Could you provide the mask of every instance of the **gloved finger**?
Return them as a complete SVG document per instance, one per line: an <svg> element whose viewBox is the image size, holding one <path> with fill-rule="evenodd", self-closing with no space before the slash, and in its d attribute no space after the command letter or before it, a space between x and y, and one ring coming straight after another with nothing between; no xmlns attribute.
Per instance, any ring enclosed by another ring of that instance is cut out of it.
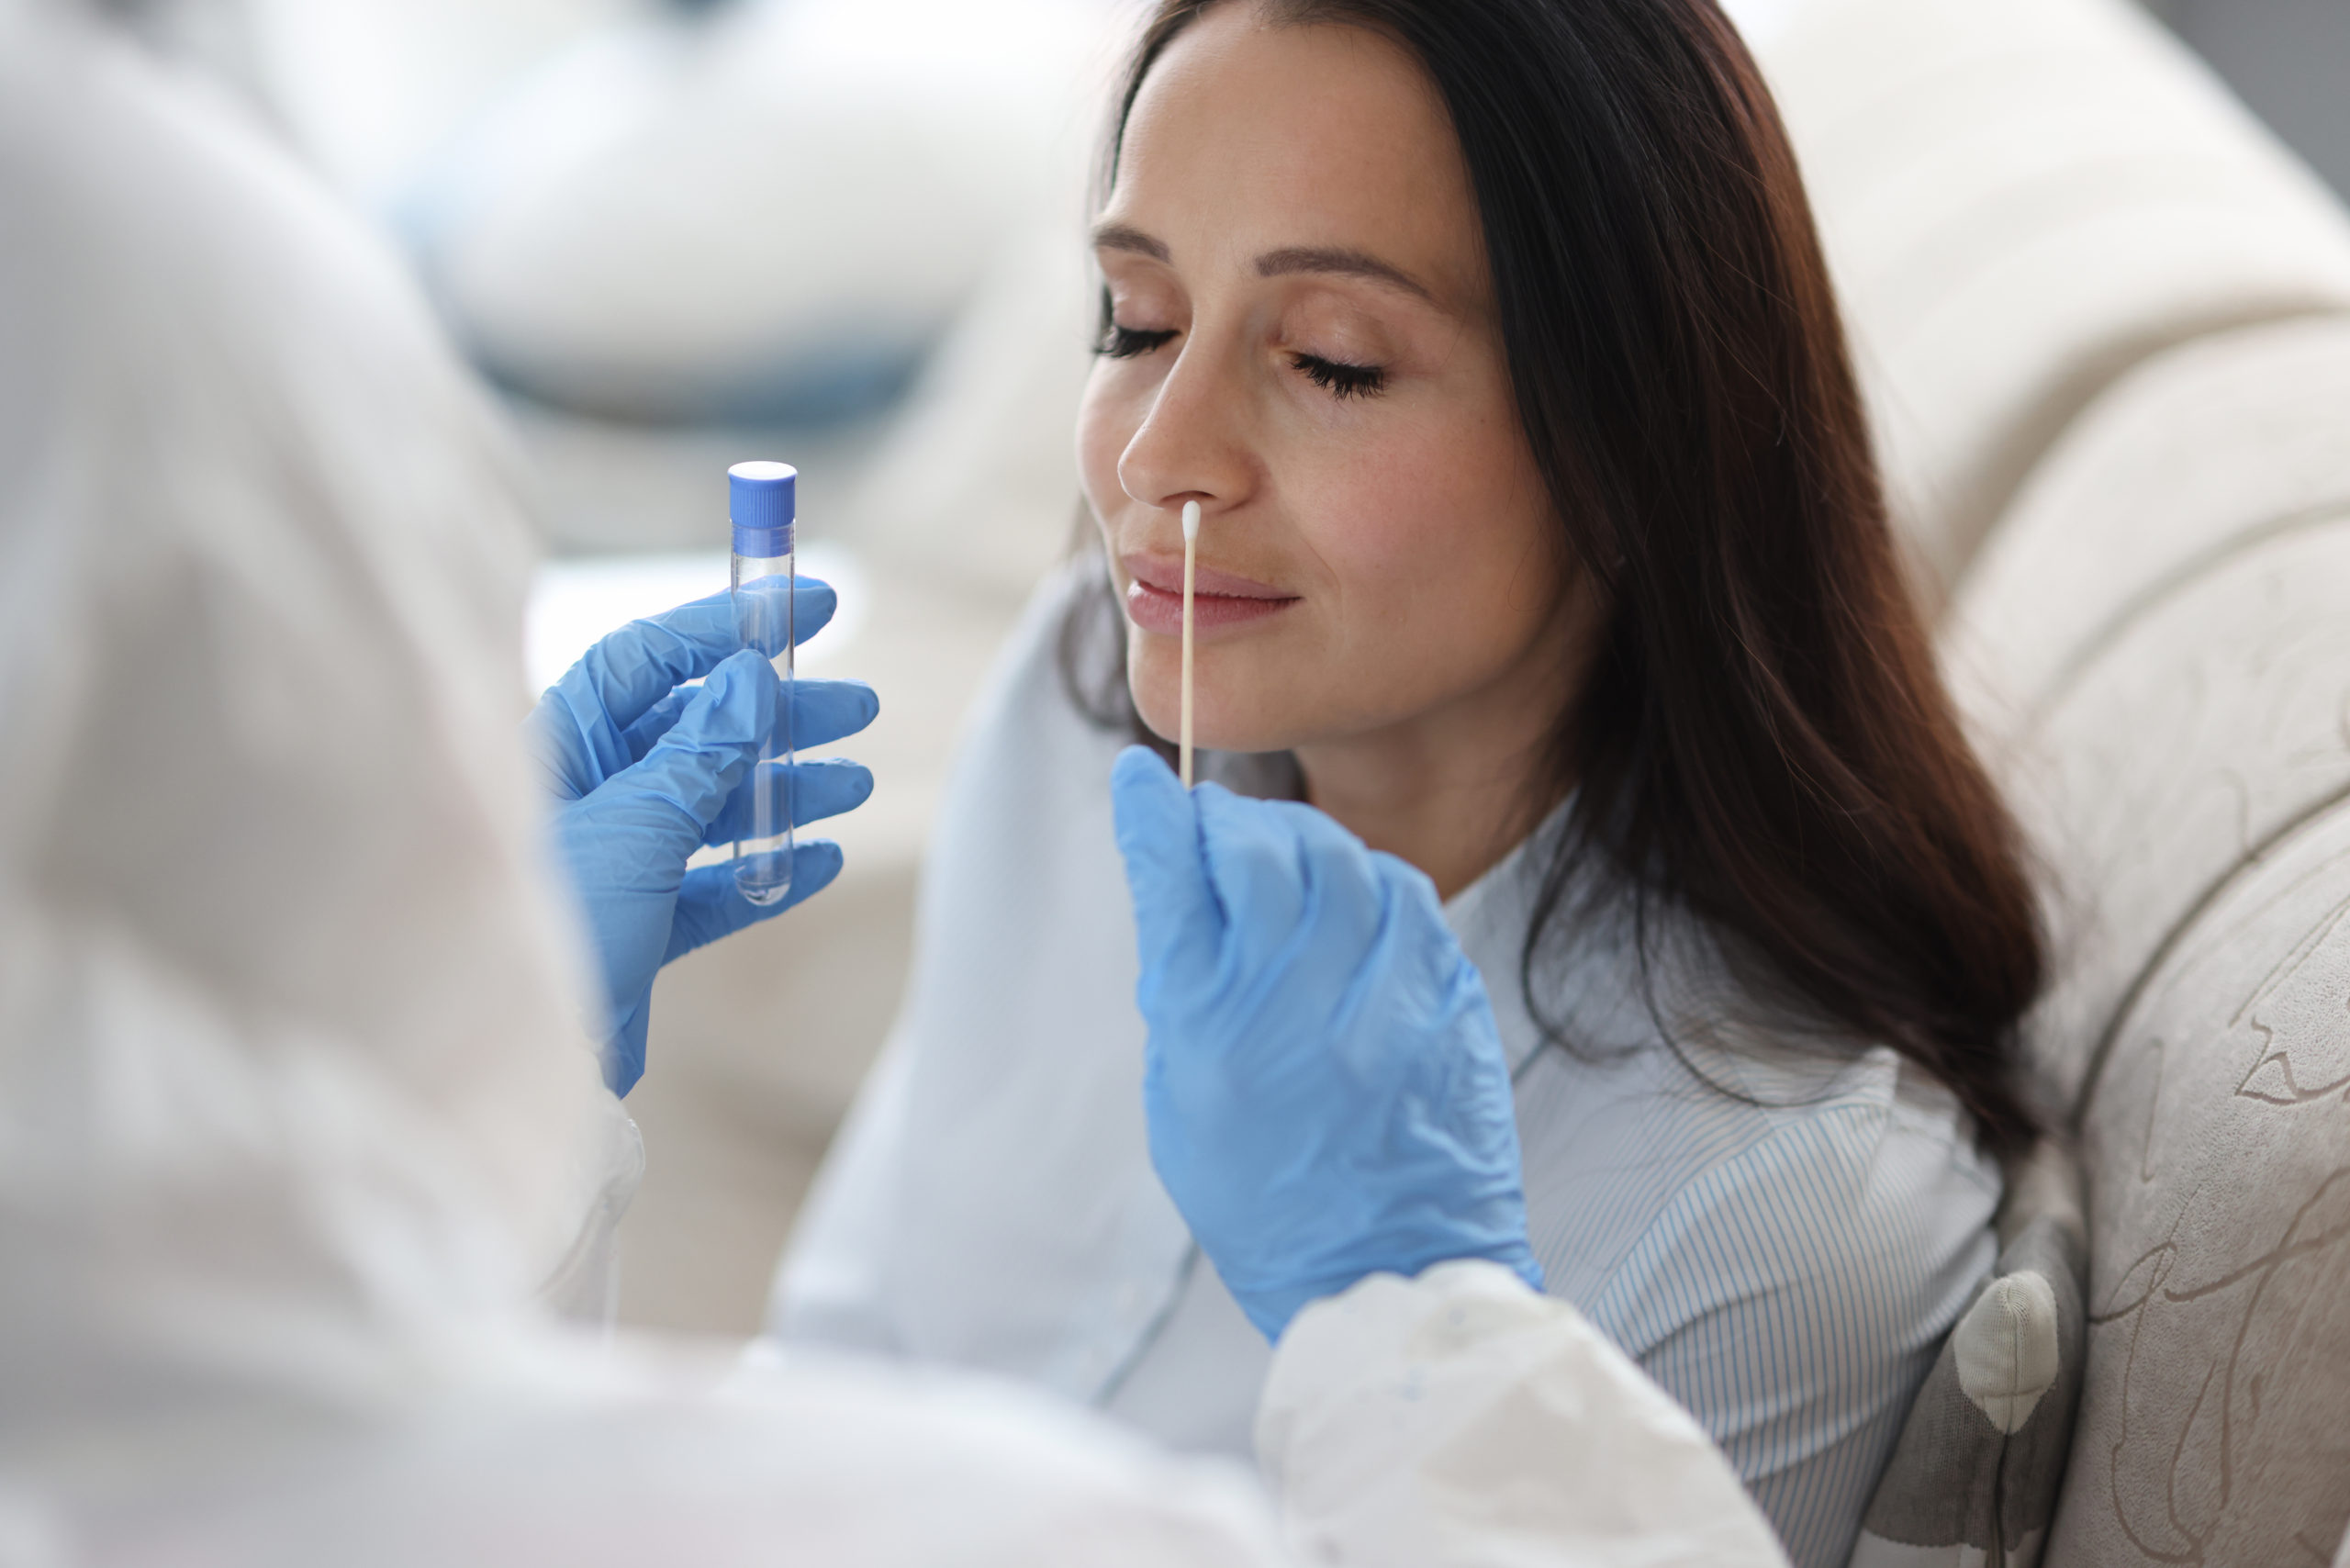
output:
<svg viewBox="0 0 2350 1568"><path fill-rule="evenodd" d="M711 846L731 843L752 834L755 796L764 792L774 810L789 813L789 821L796 827L853 810L869 799L875 784L870 770L846 758L825 758L794 763L789 769L778 763L762 763L733 794L704 837Z"/></svg>
<svg viewBox="0 0 2350 1568"><path fill-rule="evenodd" d="M1299 934L1300 947L1318 964L1343 971L1358 969L1379 935L1388 906L1387 888L1371 851L1351 832L1321 811L1298 801L1268 801L1259 807L1293 837L1297 860L1305 880Z"/></svg>
<svg viewBox="0 0 2350 1568"><path fill-rule="evenodd" d="M834 742L859 732L871 723L880 709L877 692L863 681L796 679L791 683L789 734L778 731L776 741L801 750Z"/></svg>
<svg viewBox="0 0 2350 1568"><path fill-rule="evenodd" d="M1416 867L1393 856L1374 851L1368 857L1390 913L1388 923L1394 929L1397 958L1432 985L1450 975L1459 957L1459 944L1445 918L1443 902L1432 879Z"/></svg>
<svg viewBox="0 0 2350 1568"><path fill-rule="evenodd" d="M613 801L608 812L616 813L631 803L655 803L674 810L674 819L665 825L676 830L687 853L699 845L737 787L746 778L773 724L780 684L767 660L746 649L729 656L713 672L645 758L616 775L598 790L596 797Z"/></svg>
<svg viewBox="0 0 2350 1568"><path fill-rule="evenodd" d="M826 626L834 617L837 607L836 594L832 586L816 577L795 573L792 590L792 642L795 646L806 643Z"/></svg>
<svg viewBox="0 0 2350 1568"><path fill-rule="evenodd" d="M628 731L682 683L709 675L721 662L743 649L730 592L719 592L621 627L600 640L565 676L554 689L583 717L599 714L618 731ZM805 641L831 619L837 603L833 588L816 578L797 578L792 595L794 642Z"/></svg>
<svg viewBox="0 0 2350 1568"><path fill-rule="evenodd" d="M878 693L861 681L795 679L790 688L790 729L778 726L770 751L825 745L862 731L878 713ZM680 687L656 703L623 734L631 762L642 760L694 696L694 687Z"/></svg>
<svg viewBox="0 0 2350 1568"><path fill-rule="evenodd" d="M643 1077L645 1064L649 1025L650 987L630 1006L602 1047L602 1065L606 1084L616 1096L624 1097Z"/></svg>
<svg viewBox="0 0 2350 1568"><path fill-rule="evenodd" d="M1214 785L1197 790L1201 841L1211 882L1233 934L1227 946L1247 956L1251 967L1281 963L1295 953L1312 909L1313 884L1308 864L1309 847L1303 823L1293 803L1247 800Z"/></svg>
<svg viewBox="0 0 2350 1568"><path fill-rule="evenodd" d="M790 885L785 896L767 905L754 904L739 891L732 864L700 867L688 872L677 900L664 964L711 942L772 917L807 900L836 879L844 861L840 846L823 839L795 844Z"/></svg>
<svg viewBox="0 0 2350 1568"><path fill-rule="evenodd" d="M698 687L683 686L675 689L657 702L621 734L631 762L641 761L672 725L697 694Z"/></svg>
<svg viewBox="0 0 2350 1568"><path fill-rule="evenodd" d="M1188 983L1203 983L1212 972L1225 921L1206 872L1193 797L1159 756L1144 746L1130 746L1117 757L1111 779L1116 840L1125 864L1136 927L1144 989L1147 991L1173 974Z"/></svg>

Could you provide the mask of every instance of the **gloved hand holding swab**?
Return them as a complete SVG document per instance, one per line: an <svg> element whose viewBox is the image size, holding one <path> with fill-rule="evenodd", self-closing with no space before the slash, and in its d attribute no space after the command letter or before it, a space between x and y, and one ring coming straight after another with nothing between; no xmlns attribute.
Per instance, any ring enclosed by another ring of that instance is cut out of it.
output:
<svg viewBox="0 0 2350 1568"><path fill-rule="evenodd" d="M1184 543L1179 737L1179 777L1186 790L1193 783L1193 616L1196 545L1202 516L1199 502L1191 499L1182 508L1181 523Z"/></svg>

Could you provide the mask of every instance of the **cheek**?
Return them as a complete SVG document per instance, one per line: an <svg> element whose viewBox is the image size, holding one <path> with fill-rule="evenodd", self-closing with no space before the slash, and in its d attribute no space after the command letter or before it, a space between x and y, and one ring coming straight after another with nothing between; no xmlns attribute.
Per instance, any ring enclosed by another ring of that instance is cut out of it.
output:
<svg viewBox="0 0 2350 1568"><path fill-rule="evenodd" d="M1331 470L1315 488L1326 499L1305 532L1337 590L1337 605L1350 645L1374 641L1441 666L1482 663L1481 649L1497 660L1515 653L1556 597L1557 543L1543 487L1515 426L1478 420L1415 440L1394 441Z"/></svg>
<svg viewBox="0 0 2350 1568"><path fill-rule="evenodd" d="M1112 386L1113 367L1099 362L1081 399L1075 432L1080 480L1097 520L1104 521L1126 500L1118 477L1118 465L1138 425L1138 418L1132 398L1120 396Z"/></svg>

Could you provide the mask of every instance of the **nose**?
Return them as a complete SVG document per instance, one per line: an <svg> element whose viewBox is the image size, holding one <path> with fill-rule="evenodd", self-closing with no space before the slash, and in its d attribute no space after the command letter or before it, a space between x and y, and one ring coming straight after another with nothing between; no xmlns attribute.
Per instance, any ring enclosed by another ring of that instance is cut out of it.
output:
<svg viewBox="0 0 2350 1568"><path fill-rule="evenodd" d="M1126 495L1146 506L1177 511L1186 501L1197 501L1205 516L1231 510L1244 501L1256 482L1259 461L1248 442L1243 416L1247 395L1239 376L1195 337L1187 342L1119 458L1116 474Z"/></svg>

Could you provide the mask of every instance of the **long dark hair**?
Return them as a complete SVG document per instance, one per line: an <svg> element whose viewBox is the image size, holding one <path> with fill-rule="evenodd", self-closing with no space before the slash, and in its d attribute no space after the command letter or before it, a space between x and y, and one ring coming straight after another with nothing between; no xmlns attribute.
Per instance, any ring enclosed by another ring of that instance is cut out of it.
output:
<svg viewBox="0 0 2350 1568"><path fill-rule="evenodd" d="M1567 831L1549 847L1521 979L1538 1020L1537 959L1589 851L1606 854L1633 888L1687 908L1841 1032L1890 1044L1953 1090L1993 1149L2013 1148L2033 1130L2012 1074L2016 1024L2040 986L2042 958L2031 890L2011 820L1961 734L1896 552L1841 324L1791 147L1750 54L1713 0L1246 0L1277 24L1337 23L1376 29L1416 54L1447 106L1474 186L1519 415L1575 558L1602 591L1606 616L1586 686L1562 696L1543 785L1552 801L1576 786ZM1097 720L1135 723L1130 699L1102 656L1123 641L1123 622L1097 598L1074 606L1063 643L1071 693ZM1105 182L1136 95L1158 55L1215 0L1164 0L1133 57L1109 145Z"/></svg>

